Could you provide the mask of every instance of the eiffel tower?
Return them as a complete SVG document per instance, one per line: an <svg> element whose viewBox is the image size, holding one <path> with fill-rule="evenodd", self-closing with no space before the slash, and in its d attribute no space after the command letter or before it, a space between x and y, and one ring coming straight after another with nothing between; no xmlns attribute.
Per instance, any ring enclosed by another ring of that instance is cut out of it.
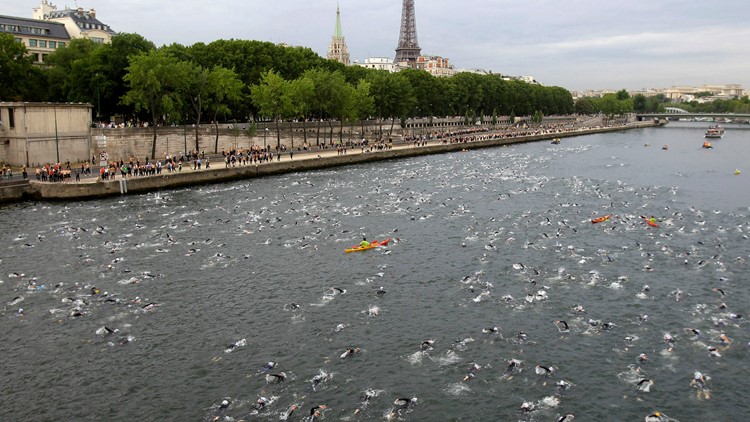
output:
<svg viewBox="0 0 750 422"><path fill-rule="evenodd" d="M397 47L395 61L397 65L400 62L415 62L420 55L421 49L418 44L415 15L414 0L403 0L402 15L399 42Z"/></svg>

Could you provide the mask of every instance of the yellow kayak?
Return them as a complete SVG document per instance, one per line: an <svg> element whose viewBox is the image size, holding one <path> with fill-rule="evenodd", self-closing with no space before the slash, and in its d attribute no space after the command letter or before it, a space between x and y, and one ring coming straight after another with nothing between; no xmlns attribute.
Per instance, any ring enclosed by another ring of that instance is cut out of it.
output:
<svg viewBox="0 0 750 422"><path fill-rule="evenodd" d="M380 246L386 246L392 238L388 238L382 241L375 240L368 245L370 246L364 247L357 245L353 246L350 248L345 249L346 254L347 253L354 252L359 252L371 249Z"/></svg>

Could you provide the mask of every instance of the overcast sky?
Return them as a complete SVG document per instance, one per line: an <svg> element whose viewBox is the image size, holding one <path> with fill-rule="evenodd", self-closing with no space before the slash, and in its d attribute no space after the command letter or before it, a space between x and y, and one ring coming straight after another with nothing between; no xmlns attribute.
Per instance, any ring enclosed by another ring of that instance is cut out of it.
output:
<svg viewBox="0 0 750 422"><path fill-rule="evenodd" d="M570 90L663 88L673 86L738 83L750 90L750 2L746 0L634 0L619 2L604 0L415 0L418 40L423 53L448 57L456 68L481 68L508 75L533 75L541 84L561 86ZM234 0L78 0L51 1L60 8L71 7L95 8L99 19L116 31L137 33L159 45L177 43L188 45L220 39L250 39L305 46L324 56L334 31L336 6L340 4L343 30L352 59L362 60L373 55L393 58L398 40L402 2L398 0ZM3 0L0 14L30 18L41 0Z"/></svg>

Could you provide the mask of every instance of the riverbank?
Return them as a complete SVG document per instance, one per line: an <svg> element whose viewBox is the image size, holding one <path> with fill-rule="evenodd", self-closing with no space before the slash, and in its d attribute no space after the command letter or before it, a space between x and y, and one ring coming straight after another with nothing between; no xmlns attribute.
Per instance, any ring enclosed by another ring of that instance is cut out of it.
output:
<svg viewBox="0 0 750 422"><path fill-rule="evenodd" d="M466 140L450 142L446 139L437 141L429 141L424 145L416 146L412 143L403 143L387 149L350 148L343 155L334 149L308 151L303 153L295 153L291 160L289 154L284 154L281 160L256 164L225 167L225 163L213 161L211 169L193 170L191 166L185 165L183 170L154 175L102 181L97 178L85 178L78 182L44 182L36 180L22 181L0 187L0 203L7 203L30 200L58 201L91 199L128 194L140 194L159 190L262 177L271 175L305 171L356 164L483 148L488 148L521 143L549 140L555 138L564 138L654 126L652 122L639 122L624 126L608 127L600 127L509 137L492 138L493 132L485 132L476 134L481 140Z"/></svg>

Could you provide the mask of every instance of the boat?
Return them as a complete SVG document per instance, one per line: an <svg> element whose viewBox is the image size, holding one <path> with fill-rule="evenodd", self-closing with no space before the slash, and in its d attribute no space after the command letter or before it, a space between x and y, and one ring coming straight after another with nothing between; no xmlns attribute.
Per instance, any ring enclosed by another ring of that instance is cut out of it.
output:
<svg viewBox="0 0 750 422"><path fill-rule="evenodd" d="M555 144L556 145L561 143L561 139L559 138L554 138L551 142L551 144Z"/></svg>
<svg viewBox="0 0 750 422"><path fill-rule="evenodd" d="M369 246L363 247L359 245L355 245L350 248L345 249L345 253L355 252L359 252L371 249L380 246L386 246L390 242L391 238L388 238L382 241L373 240Z"/></svg>
<svg viewBox="0 0 750 422"><path fill-rule="evenodd" d="M710 142L706 141L705 140L702 146L702 147L706 149L710 149L713 148L712 144Z"/></svg>
<svg viewBox="0 0 750 422"><path fill-rule="evenodd" d="M611 214L606 214L608 215L601 216L597 218L595 218L591 220L592 224L595 224L609 220Z"/></svg>
<svg viewBox="0 0 750 422"><path fill-rule="evenodd" d="M719 125L711 125L706 131L704 135L705 138L709 138L718 139L722 138L724 133L724 128Z"/></svg>
<svg viewBox="0 0 750 422"><path fill-rule="evenodd" d="M642 217L646 223L648 225L652 227L658 228L660 227L658 223L652 218Z"/></svg>

